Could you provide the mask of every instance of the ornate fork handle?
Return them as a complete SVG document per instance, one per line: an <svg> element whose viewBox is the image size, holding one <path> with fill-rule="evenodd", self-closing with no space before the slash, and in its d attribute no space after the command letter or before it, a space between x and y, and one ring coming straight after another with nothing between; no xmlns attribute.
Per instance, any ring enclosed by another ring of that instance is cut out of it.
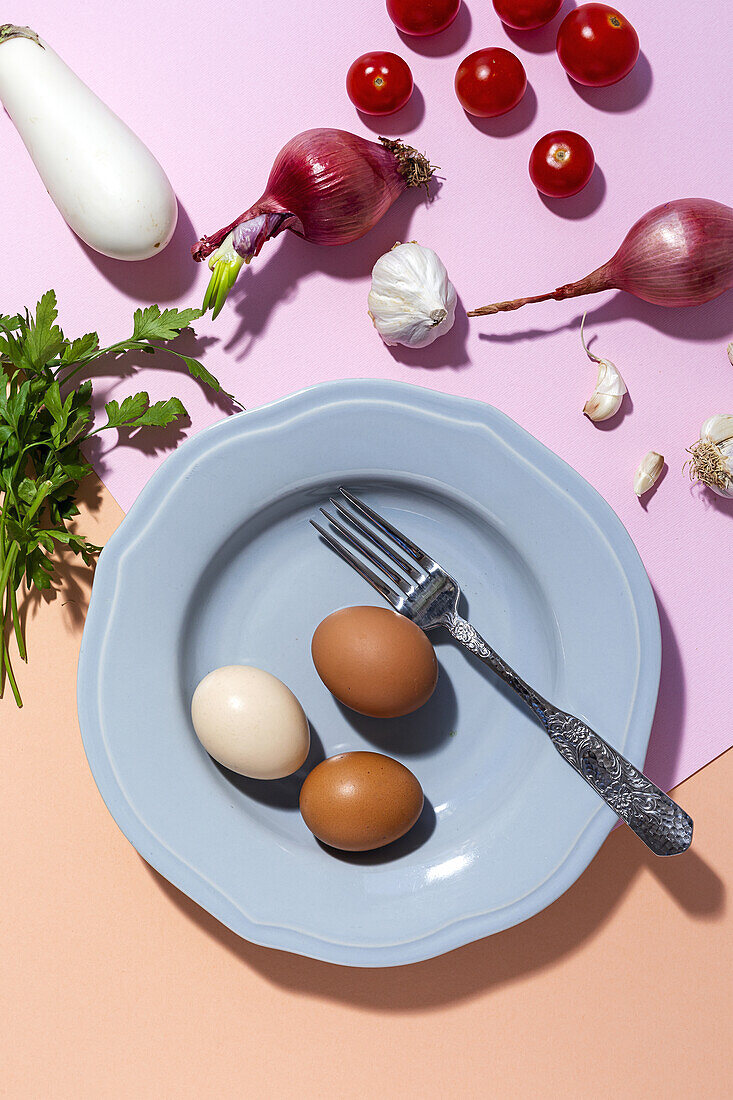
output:
<svg viewBox="0 0 733 1100"><path fill-rule="evenodd" d="M520 696L541 722L558 752L656 855L675 855L688 849L692 840L693 822L689 815L624 757L579 719L556 708L530 687L488 644L469 623L456 614L450 614L443 623L455 639L495 671L498 676Z"/></svg>

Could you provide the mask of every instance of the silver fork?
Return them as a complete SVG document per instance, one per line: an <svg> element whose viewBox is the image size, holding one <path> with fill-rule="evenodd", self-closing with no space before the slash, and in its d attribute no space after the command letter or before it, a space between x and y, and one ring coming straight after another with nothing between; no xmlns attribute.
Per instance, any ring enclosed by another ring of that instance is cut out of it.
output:
<svg viewBox="0 0 733 1100"><path fill-rule="evenodd" d="M686 851L692 842L693 822L687 813L584 722L552 705L523 680L458 613L460 585L420 547L360 499L341 487L341 500L329 499L337 515L319 509L330 525L329 529L310 521L326 542L398 611L426 631L443 625L454 639L489 666L522 699L539 720L559 753L656 855L674 855ZM351 547L379 570L379 574L353 554Z"/></svg>

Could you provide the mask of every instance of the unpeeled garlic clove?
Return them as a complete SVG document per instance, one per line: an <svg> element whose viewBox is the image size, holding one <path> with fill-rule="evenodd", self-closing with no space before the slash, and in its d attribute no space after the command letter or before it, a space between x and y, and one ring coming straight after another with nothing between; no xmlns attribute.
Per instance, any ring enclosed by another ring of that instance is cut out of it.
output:
<svg viewBox="0 0 733 1100"><path fill-rule="evenodd" d="M599 366L596 386L591 397L584 405L583 412L588 418L595 422L600 422L608 419L618 412L627 389L619 371L611 361L603 359L598 359Z"/></svg>
<svg viewBox="0 0 733 1100"><path fill-rule="evenodd" d="M592 396L584 405L583 412L589 419L595 422L600 422L608 419L618 412L627 389L621 374L613 363L606 359L601 359L588 349L584 337L584 325L587 314L584 313L581 323L581 342L586 353L591 360L599 365L596 385Z"/></svg>
<svg viewBox="0 0 733 1100"><path fill-rule="evenodd" d="M733 366L733 341L727 347L727 352L729 360Z"/></svg>
<svg viewBox="0 0 733 1100"><path fill-rule="evenodd" d="M708 438L717 444L733 441L733 415L729 414L714 414L705 421L701 430L701 438Z"/></svg>
<svg viewBox="0 0 733 1100"><path fill-rule="evenodd" d="M637 469L634 478L634 491L638 498L650 490L656 483L662 471L664 464L664 459L662 455L651 450L642 460Z"/></svg>

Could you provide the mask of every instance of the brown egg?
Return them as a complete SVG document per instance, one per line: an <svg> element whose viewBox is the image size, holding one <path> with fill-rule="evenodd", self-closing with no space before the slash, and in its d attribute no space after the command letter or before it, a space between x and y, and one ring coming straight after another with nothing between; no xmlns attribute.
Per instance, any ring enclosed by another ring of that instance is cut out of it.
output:
<svg viewBox="0 0 733 1100"><path fill-rule="evenodd" d="M403 836L414 824L420 815L423 805L423 793L417 778L401 763L382 754L364 751L355 751L334 756L317 765L306 778L300 792L300 810L306 825L317 838L330 846L347 851L363 851L381 847Z"/></svg>
<svg viewBox="0 0 733 1100"><path fill-rule="evenodd" d="M331 614L318 625L312 640L312 657L320 678L338 700L359 713L375 717L395 717L407 714L422 706L432 695L437 682L438 666L433 648L425 633L410 620L388 608L357 606L342 609Z"/></svg>

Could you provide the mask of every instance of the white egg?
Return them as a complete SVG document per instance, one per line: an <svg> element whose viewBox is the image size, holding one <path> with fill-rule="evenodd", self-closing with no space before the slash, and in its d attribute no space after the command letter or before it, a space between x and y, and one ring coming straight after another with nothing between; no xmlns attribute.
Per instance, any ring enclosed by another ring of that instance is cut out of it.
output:
<svg viewBox="0 0 733 1100"><path fill-rule="evenodd" d="M194 692L191 707L193 725L200 742L212 757L227 768L247 777L266 780L284 777L297 770L304 762L309 752L310 738L308 722L300 703L287 686L270 673L251 666L230 665L216 669L203 678Z"/></svg>

